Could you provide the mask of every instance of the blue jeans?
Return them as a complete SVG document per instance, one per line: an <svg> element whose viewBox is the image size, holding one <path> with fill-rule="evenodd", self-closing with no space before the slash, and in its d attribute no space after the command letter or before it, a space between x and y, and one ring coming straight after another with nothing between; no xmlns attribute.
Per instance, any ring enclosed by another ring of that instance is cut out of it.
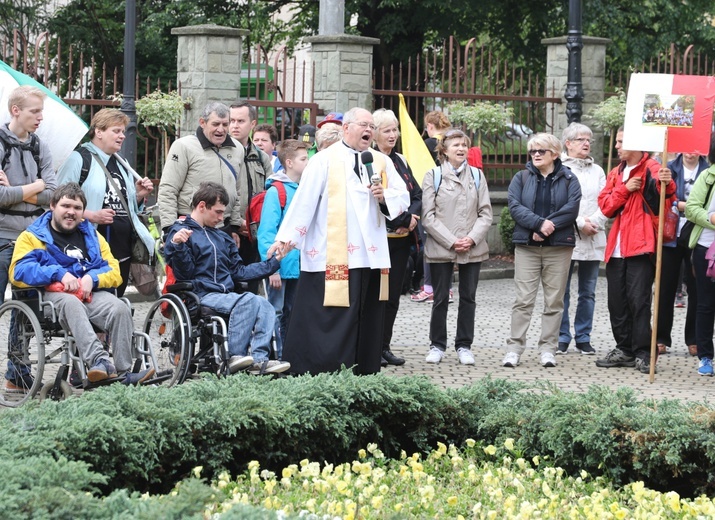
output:
<svg viewBox="0 0 715 520"><path fill-rule="evenodd" d="M4 303L5 293L9 279L9 269L14 248L12 247L5 247L0 253L0 304ZM13 239L0 239L0 247L5 246L5 245L14 241Z"/></svg>
<svg viewBox="0 0 715 520"><path fill-rule="evenodd" d="M276 359L282 359L283 344L285 340L285 336L291 313L293 306L298 279L281 279L281 289L275 289L268 285L267 290L267 296L268 302L272 305L275 312L275 317L276 355Z"/></svg>
<svg viewBox="0 0 715 520"><path fill-rule="evenodd" d="M249 292L240 294L236 293L209 293L201 298L201 304L210 308L219 313L229 315L228 332L228 346L230 355L247 356L249 344L251 348L251 355L256 363L262 363L270 358L270 345L275 318L275 313L272 306L268 301Z"/></svg>
<svg viewBox="0 0 715 520"><path fill-rule="evenodd" d="M570 343L572 338L570 330L569 312L571 279L575 263L578 262L578 299L574 321L574 335L576 343L590 343L595 305L595 295L600 263L599 261L579 261L571 260L564 298L564 307L559 336L559 342Z"/></svg>

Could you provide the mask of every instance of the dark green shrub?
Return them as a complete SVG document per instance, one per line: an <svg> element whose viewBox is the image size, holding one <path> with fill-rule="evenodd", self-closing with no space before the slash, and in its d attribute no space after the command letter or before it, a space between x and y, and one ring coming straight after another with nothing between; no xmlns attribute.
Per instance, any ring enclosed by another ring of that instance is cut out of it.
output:
<svg viewBox="0 0 715 520"><path fill-rule="evenodd" d="M128 518L199 518L211 490L197 482L185 481L178 491L184 498L169 502L138 500L138 492L165 493L191 474L192 467L203 466L203 478L212 479L224 468L234 475L243 472L251 459L274 471L305 458L319 462L338 463L353 460L358 450L375 441L389 458L398 456L400 450L427 452L439 442L462 444L467 438L498 446L511 436L524 456L543 455L573 473L583 469L594 475L605 474L617 484L640 480L657 489L673 488L686 496L712 492L715 481L715 411L704 406L670 401L639 401L632 390L595 387L585 394L565 393L553 385L486 379L460 389L441 390L424 377L395 378L382 375L357 377L346 371L336 374L277 379L240 375L224 379L211 378L173 388L129 388L117 384L59 403L36 403L0 414L0 472L0 502L7 517L70 518L100 518L100 513L130 511Z"/></svg>
<svg viewBox="0 0 715 520"><path fill-rule="evenodd" d="M514 254L515 246L512 241L513 234L515 223L509 211L508 206L504 206L501 211L498 226L498 230L504 247L510 254Z"/></svg>

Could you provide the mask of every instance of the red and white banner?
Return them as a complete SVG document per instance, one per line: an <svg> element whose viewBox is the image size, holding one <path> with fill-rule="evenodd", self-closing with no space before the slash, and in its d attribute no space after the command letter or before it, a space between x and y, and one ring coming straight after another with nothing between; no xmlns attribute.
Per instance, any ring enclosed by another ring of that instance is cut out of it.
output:
<svg viewBox="0 0 715 520"><path fill-rule="evenodd" d="M715 102L715 77L665 74L646 74L636 73L631 75L627 96L623 143L623 149L651 152L663 152L665 134L668 134L667 151L673 153L695 153L708 156L712 126L713 106Z"/></svg>

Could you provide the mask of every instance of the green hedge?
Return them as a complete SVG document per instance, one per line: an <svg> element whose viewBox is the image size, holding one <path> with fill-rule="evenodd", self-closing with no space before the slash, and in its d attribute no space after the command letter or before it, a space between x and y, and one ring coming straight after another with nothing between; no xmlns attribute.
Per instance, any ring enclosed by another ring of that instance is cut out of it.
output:
<svg viewBox="0 0 715 520"><path fill-rule="evenodd" d="M496 444L511 436L525 455L549 455L554 463L574 473L582 468L593 474L606 474L618 484L640 479L654 489L673 489L686 496L712 492L715 473L714 409L675 401L639 401L632 390L595 387L585 394L566 393L548 385L518 383L487 379L467 387L445 391L435 387L426 377L396 378L381 375L357 377L348 371L334 375L278 379L241 375L225 379L210 379L170 388L129 388L116 384L60 403L46 402L0 413L0 499L4 515L68 518L95 517L112 502L136 513L131 518L145 515L135 507L157 507L158 502L135 504L139 492L166 493L178 482L189 477L192 468L201 464L205 478L214 478L222 468L235 475L243 471L250 460L258 460L263 468L279 469L304 458L319 462L341 462L353 459L357 451L373 441L390 457L400 452L427 451L440 442L460 444L468 438ZM208 488L195 484L194 493L209 493ZM92 497L109 496L105 502Z"/></svg>

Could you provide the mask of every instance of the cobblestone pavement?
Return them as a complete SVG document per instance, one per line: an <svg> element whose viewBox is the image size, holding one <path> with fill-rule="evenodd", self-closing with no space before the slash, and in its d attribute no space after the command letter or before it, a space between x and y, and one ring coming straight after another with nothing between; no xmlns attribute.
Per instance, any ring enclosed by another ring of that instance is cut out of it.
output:
<svg viewBox="0 0 715 520"><path fill-rule="evenodd" d="M514 295L512 278L488 279L491 273L484 272L477 291L476 332L473 351L477 363L473 366L460 365L453 347L449 348L442 362L437 365L426 364L425 359L429 346L428 327L431 309L431 303L412 303L407 295L402 297L394 331L392 349L395 354L406 358L406 364L400 367L387 367L384 372L393 376L423 375L429 377L436 385L446 388L461 387L485 377L502 378L517 381L547 380L563 390L585 391L592 385L604 385L611 388L632 387L641 397L672 398L695 401L715 400L715 379L697 375L697 358L689 356L682 338L685 315L685 309L676 308L673 331L674 345L667 354L660 357L654 383L648 383L648 376L629 368L602 369L595 366L595 359L606 354L613 346L607 307L605 278L599 277L592 343L597 351L597 356L581 355L572 344L567 355L556 355L557 367L545 369L540 364L536 347L540 326L539 318L542 308L542 295L539 291L528 337L528 346L517 368L505 368L501 366L506 338L509 332L511 311ZM129 289L127 295L134 301L135 327L141 328L150 302L141 301ZM448 317L449 342L453 342L456 326L457 302L450 306ZM571 301L576 301L576 284L574 279ZM0 331L4 338L6 331Z"/></svg>

